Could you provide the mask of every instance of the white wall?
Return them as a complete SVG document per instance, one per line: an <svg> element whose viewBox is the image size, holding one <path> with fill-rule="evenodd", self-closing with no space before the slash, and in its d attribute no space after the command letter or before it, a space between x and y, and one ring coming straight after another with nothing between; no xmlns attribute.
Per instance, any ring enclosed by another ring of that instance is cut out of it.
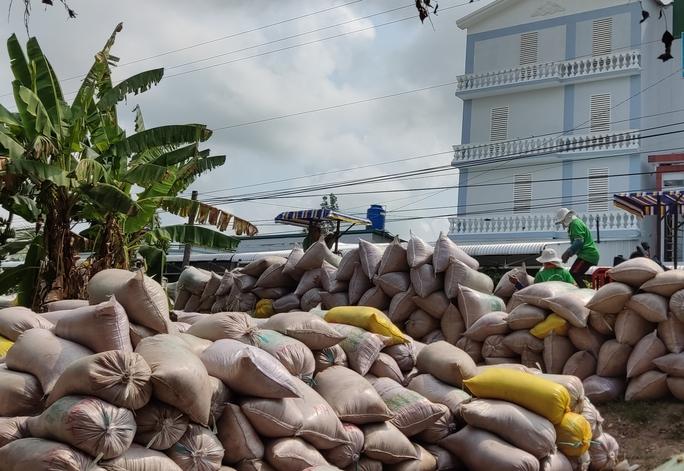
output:
<svg viewBox="0 0 684 471"><path fill-rule="evenodd" d="M574 85L574 118L572 128L577 130L573 134L584 135L582 134L592 134L589 128L590 124L590 99L591 95L607 93L611 95L611 130L626 130L631 128L630 118L631 94L630 77L623 77L607 80L581 83Z"/></svg>

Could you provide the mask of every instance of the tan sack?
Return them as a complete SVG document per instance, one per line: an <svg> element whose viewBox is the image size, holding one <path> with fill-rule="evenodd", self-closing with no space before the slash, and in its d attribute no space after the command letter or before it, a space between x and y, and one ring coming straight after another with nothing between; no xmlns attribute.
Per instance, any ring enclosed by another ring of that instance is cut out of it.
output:
<svg viewBox="0 0 684 471"><path fill-rule="evenodd" d="M672 395L677 399L684 402L684 378L676 377L667 377L667 386Z"/></svg>
<svg viewBox="0 0 684 471"><path fill-rule="evenodd" d="M321 302L323 309L328 310L340 306L345 306L350 305L349 298L348 294L344 292L336 293L320 292Z"/></svg>
<svg viewBox="0 0 684 471"><path fill-rule="evenodd" d="M217 296L217 291L220 286L222 279L222 275L212 272L209 279L206 284L204 289L201 294L201 298L203 301L209 298Z"/></svg>
<svg viewBox="0 0 684 471"><path fill-rule="evenodd" d="M433 258L434 270L438 273L446 271L454 261L459 261L474 270L479 270L479 262L469 255L454 242L444 233L440 231L440 235L435 243Z"/></svg>
<svg viewBox="0 0 684 471"><path fill-rule="evenodd" d="M644 336L653 331L656 327L656 325L648 321L630 309L626 309L618 315L615 326L615 336L618 342L633 346L637 344Z"/></svg>
<svg viewBox="0 0 684 471"><path fill-rule="evenodd" d="M684 290L679 290L670 297L669 304L669 308L676 318L677 318L684 323Z"/></svg>
<svg viewBox="0 0 684 471"><path fill-rule="evenodd" d="M582 402L582 407L581 414L590 425L592 430L592 437L595 438L599 437L603 432L602 428L604 420L597 408L593 405L589 399L585 397Z"/></svg>
<svg viewBox="0 0 684 471"><path fill-rule="evenodd" d="M325 261L321 269L321 283L323 290L331 293L346 292L348 291L348 283L349 282L337 279L337 273L338 269Z"/></svg>
<svg viewBox="0 0 684 471"><path fill-rule="evenodd" d="M210 416L210 426L213 428L220 417L227 403L232 400L232 396L231 392L225 384L218 378L210 376L211 391L212 393L211 397Z"/></svg>
<svg viewBox="0 0 684 471"><path fill-rule="evenodd" d="M343 424L346 433L350 443L337 446L329 450L326 450L322 453L324 457L330 464L339 468L345 468L359 462L364 444L364 435L362 430L354 424Z"/></svg>
<svg viewBox="0 0 684 471"><path fill-rule="evenodd" d="M315 368L315 373L319 373L332 366L336 365L345 367L348 367L348 362L346 354L342 348L338 345L333 345L335 346L325 348L321 350L314 352Z"/></svg>
<svg viewBox="0 0 684 471"><path fill-rule="evenodd" d="M463 379L468 379L476 374L476 366L473 360L462 350L446 342L440 341L429 345L423 348L418 356L417 363L418 370L422 373L427 373L431 374L442 381L457 387L462 387Z"/></svg>
<svg viewBox="0 0 684 471"><path fill-rule="evenodd" d="M83 307L89 305L88 300L78 299L64 299L47 303L45 306L48 313L63 310L69 310L78 308Z"/></svg>
<svg viewBox="0 0 684 471"><path fill-rule="evenodd" d="M173 306L173 310L184 310L186 306L192 295L189 291L185 290L186 289L177 288L176 295Z"/></svg>
<svg viewBox="0 0 684 471"><path fill-rule="evenodd" d="M73 341L89 348L97 353L112 350L119 350L132 353L133 349L130 338L130 329L127 314L123 307L117 301L113 295L110 300L93 306L87 306L67 311L59 311L60 317L54 321L53 333L62 338Z"/></svg>
<svg viewBox="0 0 684 471"><path fill-rule="evenodd" d="M532 368L536 369L541 370L544 361L543 358L543 354L539 352L535 352L526 348L525 347L520 355L520 363L524 366L528 368Z"/></svg>
<svg viewBox="0 0 684 471"><path fill-rule="evenodd" d="M284 263L280 264L272 265L264 271L264 272L257 280L255 288L286 288L296 286L296 281L287 275L283 273Z"/></svg>
<svg viewBox="0 0 684 471"><path fill-rule="evenodd" d="M144 275L142 271L138 271L127 281L119 286L113 294L126 311L130 321L142 325L160 333L169 333L169 302L165 292L161 285L150 277ZM105 274L110 270L105 270L96 275ZM95 277L88 283L92 284ZM90 299L91 304L96 304Z"/></svg>
<svg viewBox="0 0 684 471"><path fill-rule="evenodd" d="M297 397L297 391L291 375L287 370L278 360L268 353L258 348L243 344L237 340L223 339L215 342L203 352L200 358L210 375L219 378L231 389L239 393L251 396L271 398Z"/></svg>
<svg viewBox="0 0 684 471"><path fill-rule="evenodd" d="M144 407L136 411L135 417L137 428L134 441L143 446L157 450L166 450L181 439L187 430L189 422L188 417L174 407L153 399Z"/></svg>
<svg viewBox="0 0 684 471"><path fill-rule="evenodd" d="M651 370L629 380L625 394L625 400L628 401L656 400L661 399L667 396L669 392L666 380L668 375L655 370Z"/></svg>
<svg viewBox="0 0 684 471"><path fill-rule="evenodd" d="M633 349L628 360L626 370L628 379L638 376L648 371L655 369L655 365L651 361L663 356L667 353L667 349L662 341L658 338L656 330L640 340Z"/></svg>
<svg viewBox="0 0 684 471"><path fill-rule="evenodd" d="M187 299L189 300L185 303L184 310L187 312L196 312L200 311L201 305L201 297L198 295L192 295Z"/></svg>
<svg viewBox="0 0 684 471"><path fill-rule="evenodd" d="M458 430L458 427L452 414L448 407L441 404L433 404L436 408L440 409L442 413L435 422L429 425L420 433L412 437L417 441L427 444L435 444L442 440L442 439Z"/></svg>
<svg viewBox="0 0 684 471"><path fill-rule="evenodd" d="M402 246L397 236L393 241L387 246L383 254L378 270L378 275L383 275L392 272L408 272L410 269L407 259L407 249Z"/></svg>
<svg viewBox="0 0 684 471"><path fill-rule="evenodd" d="M414 301L415 295L415 291L411 286L407 291L393 296L389 307L388 316L396 325L400 325L405 322L408 318L417 308L417 307Z"/></svg>
<svg viewBox="0 0 684 471"><path fill-rule="evenodd" d="M530 334L528 331L518 330L520 331L515 331L507 335L504 340L504 343L509 349L518 354L522 354L525 349L535 352L541 353L544 348L544 342Z"/></svg>
<svg viewBox="0 0 684 471"><path fill-rule="evenodd" d="M143 339L136 348L136 352L142 356L150 367L152 372L153 395L160 400L177 408L190 417L190 419L200 424L208 424L211 404L211 385L207 371L202 362L186 345L184 341L175 336L161 334Z"/></svg>
<svg viewBox="0 0 684 471"><path fill-rule="evenodd" d="M459 310L454 304L449 304L440 321L440 326L446 341L454 345L463 335L466 329L464 320Z"/></svg>
<svg viewBox="0 0 684 471"><path fill-rule="evenodd" d="M505 335L491 335L486 338L482 345L481 351L482 355L485 359L502 358L510 361L510 359L516 357L516 353L507 347L505 343Z"/></svg>
<svg viewBox="0 0 684 471"><path fill-rule="evenodd" d="M599 353L597 365L597 374L601 376L610 377L625 377L627 370L627 363L633 348L629 345L620 343L615 340L609 340L603 344Z"/></svg>
<svg viewBox="0 0 684 471"><path fill-rule="evenodd" d="M388 378L379 378L372 384L382 399L394 415L390 422L400 430L405 436L410 437L419 434L429 426L435 423L443 414L443 410L416 392L403 387L402 385Z"/></svg>
<svg viewBox="0 0 684 471"><path fill-rule="evenodd" d="M484 342L487 337L494 335L504 335L508 333L509 329L507 321L508 313L500 311L496 311L484 315L470 326L464 335L478 342Z"/></svg>
<svg viewBox="0 0 684 471"><path fill-rule="evenodd" d="M191 266L186 266L179 276L178 285L183 289L200 296L204 290L211 277L212 273L208 271Z"/></svg>
<svg viewBox="0 0 684 471"><path fill-rule="evenodd" d="M414 296L413 299L415 305L437 319L441 319L448 308L450 304L450 302L446 295L443 291L437 291L425 298L422 298L418 296Z"/></svg>
<svg viewBox="0 0 684 471"><path fill-rule="evenodd" d="M560 451L556 451L556 452L540 462L540 471L572 471L576 468L573 468L573 462ZM580 469L579 464L576 469Z"/></svg>
<svg viewBox="0 0 684 471"><path fill-rule="evenodd" d="M605 314L617 314L621 312L633 294L633 288L626 284L618 282L610 282L598 289L586 306L590 310Z"/></svg>
<svg viewBox="0 0 684 471"><path fill-rule="evenodd" d="M669 270L657 274L654 278L644 283L640 288L641 291L655 293L669 298L677 291L684 289L684 270Z"/></svg>
<svg viewBox="0 0 684 471"><path fill-rule="evenodd" d="M547 282L536 283L520 290L515 293L512 298L513 304L511 308L517 307L521 303L531 304L543 308L548 309L547 300L578 289L575 285L560 281L545 281Z"/></svg>
<svg viewBox="0 0 684 471"><path fill-rule="evenodd" d="M363 239L359 239L359 251L358 251L360 263L363 271L367 278L372 279L377 272L384 252L378 246Z"/></svg>
<svg viewBox="0 0 684 471"><path fill-rule="evenodd" d="M612 280L624 283L636 288L638 288L645 283L664 271L662 267L652 260L644 257L637 257L639 258L630 259L608 270L607 274Z"/></svg>
<svg viewBox="0 0 684 471"><path fill-rule="evenodd" d="M437 464L436 471L459 470L465 470L464 465L458 461L458 459L451 453L442 447L437 445L426 445L425 449L435 457Z"/></svg>
<svg viewBox="0 0 684 471"><path fill-rule="evenodd" d="M29 415L35 415L39 413L43 410L43 394L41 386L37 378L31 374L27 373L10 370L4 364L0 364L0 417L7 417Z"/></svg>
<svg viewBox="0 0 684 471"><path fill-rule="evenodd" d="M3 471L27 471L31 470L50 471L104 471L101 467L94 464L94 458L67 445L54 441L35 438L25 438L14 441L0 449L0 461L3 465Z"/></svg>
<svg viewBox="0 0 684 471"><path fill-rule="evenodd" d="M186 346L196 355L199 356L207 348L213 343L212 341L200 338L190 334L183 332L185 333L179 333L178 337L185 342Z"/></svg>
<svg viewBox="0 0 684 471"><path fill-rule="evenodd" d="M221 280L217 289L215 295L219 297L228 295L233 287L235 277L235 273L227 270L223 274Z"/></svg>
<svg viewBox="0 0 684 471"><path fill-rule="evenodd" d="M373 286L371 280L367 277L360 264L355 266L354 272L349 282L348 293L350 305L356 305L366 291Z"/></svg>
<svg viewBox="0 0 684 471"><path fill-rule="evenodd" d="M519 282L525 287L532 285L534 282L534 277L530 276L522 267L515 267L504 274L501 277L493 292L494 295L503 299L509 299L516 291L515 285L510 281L509 277L512 276L518 279Z"/></svg>
<svg viewBox="0 0 684 471"><path fill-rule="evenodd" d="M468 425L493 433L504 439L509 443L541 459L555 452L556 433L554 426L547 419L513 403L497 400L485 400L478 399L461 406L461 415Z"/></svg>
<svg viewBox="0 0 684 471"><path fill-rule="evenodd" d="M120 269L106 269L95 274L88 282L87 290L89 303L92 305L101 303L106 301L123 285L136 274L132 271ZM201 272L193 267L188 267L181 272L181 279L198 274L203 280L193 285L188 281L185 288L180 281L181 288L199 295L204 288L204 286L210 275Z"/></svg>
<svg viewBox="0 0 684 471"><path fill-rule="evenodd" d="M390 356L396 363L402 373L408 373L414 368L417 357L416 345L414 341L390 346L385 348L382 352Z"/></svg>
<svg viewBox="0 0 684 471"><path fill-rule="evenodd" d="M341 366L333 366L316 375L314 388L330 405L341 420L354 424L363 424L389 420L394 416L376 390L365 378L351 370Z"/></svg>
<svg viewBox="0 0 684 471"><path fill-rule="evenodd" d="M133 348L137 347L137 346L142 339L153 336L158 333L146 327L135 324L129 323L129 335Z"/></svg>
<svg viewBox="0 0 684 471"><path fill-rule="evenodd" d="M593 437L589 450L591 458L590 471L599 471L615 469L619 461L619 445L613 436L607 433L603 433L597 437Z"/></svg>
<svg viewBox="0 0 684 471"><path fill-rule="evenodd" d="M658 369L670 376L679 377L684 377L684 353L670 353L654 360L653 363Z"/></svg>
<svg viewBox="0 0 684 471"><path fill-rule="evenodd" d="M557 374L562 373L563 367L575 351L575 350L571 342L568 338L552 333L544 339L544 348L543 355L546 373Z"/></svg>
<svg viewBox="0 0 684 471"><path fill-rule="evenodd" d="M547 308L551 310L574 326L582 328L586 327L590 311L585 305L593 298L596 292L590 289L580 289L556 296L547 300Z"/></svg>
<svg viewBox="0 0 684 471"><path fill-rule="evenodd" d="M460 349L467 353L476 364L483 362L482 349L484 344L481 342L477 342L464 336L463 335L455 345L455 346Z"/></svg>
<svg viewBox="0 0 684 471"><path fill-rule="evenodd" d="M410 275L406 272L391 272L383 275L375 275L373 279L374 284L382 290L387 296L392 297L407 290L411 284Z"/></svg>
<svg viewBox="0 0 684 471"><path fill-rule="evenodd" d="M411 314L405 324L404 331L410 336L414 338L421 339L440 326L440 321L422 310L418 309Z"/></svg>
<svg viewBox="0 0 684 471"><path fill-rule="evenodd" d="M417 295L424 298L437 291L443 287L443 276L440 274L435 274L433 270L433 266L429 264L425 264L411 270L410 275L412 286Z"/></svg>
<svg viewBox="0 0 684 471"><path fill-rule="evenodd" d="M521 471L538 471L540 466L537 458L530 454L509 444L492 433L469 426L465 428L441 441L440 445L452 453L472 471L512 470Z"/></svg>
<svg viewBox="0 0 684 471"><path fill-rule="evenodd" d="M152 393L151 370L141 355L133 352L126 352L118 350L112 350L78 359L67 367L55 384L46 401L48 407L61 397L72 395L84 395L97 397L116 406L133 410L140 409L150 400Z"/></svg>
<svg viewBox="0 0 684 471"><path fill-rule="evenodd" d="M407 245L407 261L410 268L417 268L432 261L434 248L418 237L412 234Z"/></svg>
<svg viewBox="0 0 684 471"><path fill-rule="evenodd" d="M592 403L596 404L618 400L625 390L625 382L624 378L609 378L596 375L593 375L583 381L583 385L586 397L590 399Z"/></svg>
<svg viewBox="0 0 684 471"><path fill-rule="evenodd" d="M239 406L232 404L227 404L217 424L218 436L225 450L222 463L234 465L244 460L264 459L264 446L259 436L247 418L242 412Z"/></svg>
<svg viewBox="0 0 684 471"><path fill-rule="evenodd" d="M389 308L390 303L391 299L378 287L372 287L363 294L359 300L357 304L360 306L367 306L375 308L383 311Z"/></svg>
<svg viewBox="0 0 684 471"><path fill-rule="evenodd" d="M76 343L58 337L48 330L35 328L26 331L20 335L12 348L8 351L5 361L8 368L14 370L33 374L40 382L44 393L49 394L60 375L74 361L92 354L92 351Z"/></svg>
<svg viewBox="0 0 684 471"><path fill-rule="evenodd" d="M190 424L186 432L180 440L169 449L166 453L183 471L206 470L219 470L224 453L224 449L217 437L210 430L195 424Z"/></svg>
<svg viewBox="0 0 684 471"><path fill-rule="evenodd" d="M320 350L337 344L345 337L341 335L324 320L320 317L314 314L306 312L293 312L277 314L269 318L262 328L276 331L300 341L312 350Z"/></svg>
<svg viewBox="0 0 684 471"><path fill-rule="evenodd" d="M239 270L240 272L250 276L258 278L260 276L272 265L281 265L285 264L288 260L284 257L276 256L265 256L257 259L251 262L247 265Z"/></svg>
<svg viewBox="0 0 684 471"><path fill-rule="evenodd" d="M25 331L33 328L52 329L53 323L48 319L35 313L29 309L21 306L15 306L2 309L0 309L0 336L4 337L12 341L16 341L19 336Z"/></svg>
<svg viewBox="0 0 684 471"><path fill-rule="evenodd" d="M660 295L652 293L640 293L632 296L625 306L628 309L630 309L640 315L649 322L657 323L666 320L668 315L668 299Z"/></svg>
<svg viewBox="0 0 684 471"><path fill-rule="evenodd" d="M335 324L331 323L330 325L336 330L338 334L344 336L344 340L338 344L344 350L347 356L349 367L361 375L367 374L381 351L389 341L389 338L368 332L360 328L343 324Z"/></svg>
<svg viewBox="0 0 684 471"><path fill-rule="evenodd" d="M66 396L57 401L44 411L41 415L30 418L27 423L28 428L32 437L54 440L66 443L94 457L101 455L103 459L109 459L117 457L124 453L131 445L136 431L136 425L133 413L126 409L114 406L97 398L82 396Z"/></svg>
<svg viewBox="0 0 684 471"><path fill-rule="evenodd" d="M265 330L258 330L255 335L255 345L275 357L284 367L291 374L307 381L312 380L315 367L315 362L313 354L309 348L301 342L293 338L284 335L276 331L263 329Z"/></svg>
<svg viewBox="0 0 684 471"><path fill-rule="evenodd" d="M595 311L591 311L589 318L589 326L597 332L602 335L610 336L614 335L614 328L617 318L617 314L603 314Z"/></svg>
<svg viewBox="0 0 684 471"><path fill-rule="evenodd" d="M529 330L539 323L545 320L548 313L548 310L525 303L517 305L508 315L507 322L510 330Z"/></svg>
<svg viewBox="0 0 684 471"><path fill-rule="evenodd" d="M684 351L684 322L670 314L668 319L658 324L658 336L663 342L667 348L672 353L679 353Z"/></svg>
<svg viewBox="0 0 684 471"><path fill-rule="evenodd" d="M101 463L102 467L108 471L181 471L181 468L172 460L162 452L146 448L137 444L133 444L124 454L114 459L105 461Z"/></svg>
<svg viewBox="0 0 684 471"><path fill-rule="evenodd" d="M274 301L272 305L274 312L278 313L287 312L301 308L301 303L300 299L297 295L293 294L288 294Z"/></svg>
<svg viewBox="0 0 684 471"><path fill-rule="evenodd" d="M20 439L29 437L29 431L27 426L28 416L21 417L0 417L0 449L7 444Z"/></svg>
<svg viewBox="0 0 684 471"><path fill-rule="evenodd" d="M253 318L243 312L224 312L208 316L194 323L187 333L202 338L213 341L224 339L229 339L238 340L245 343L253 343L256 326Z"/></svg>
<svg viewBox="0 0 684 471"><path fill-rule="evenodd" d="M389 378L401 384L404 382L404 376L396 361L392 357L385 353L381 352L369 371L370 374L380 378L381 377Z"/></svg>
<svg viewBox="0 0 684 471"><path fill-rule="evenodd" d="M471 268L464 263L458 260L453 260L446 271L444 278L444 290L447 296L452 299L458 297L458 290L459 286L464 286L483 293L491 294L494 288L493 281L488 275L479 272Z"/></svg>
<svg viewBox="0 0 684 471"><path fill-rule="evenodd" d="M411 459L418 459L418 455L416 449L406 436L393 425L388 422L381 422L366 425L363 429L365 438L364 453L367 457L381 462L386 465L395 464Z"/></svg>
<svg viewBox="0 0 684 471"><path fill-rule="evenodd" d="M579 350L588 351L598 359L599 352L606 339L607 338L600 334L590 327L584 328L570 327L568 331L568 336L573 345Z"/></svg>
<svg viewBox="0 0 684 471"><path fill-rule="evenodd" d="M561 385L568 391L570 399L570 409L574 412L578 413L582 411L585 394L583 383L579 378L570 375L550 374L541 374L540 377Z"/></svg>
<svg viewBox="0 0 684 471"><path fill-rule="evenodd" d="M308 291L315 288L321 288L321 268L316 268L303 273L295 290L294 295L301 296Z"/></svg>
<svg viewBox="0 0 684 471"><path fill-rule="evenodd" d="M360 265L359 253L359 249L355 248L347 252L342 258L338 267L338 270L336 275L336 279L342 281L349 281L351 278L357 265Z"/></svg>
<svg viewBox="0 0 684 471"><path fill-rule="evenodd" d="M322 237L321 239L312 244L305 252L301 259L298 262L295 267L298 270L306 271L321 267L325 261L336 267L340 264L340 258L331 252Z"/></svg>
<svg viewBox="0 0 684 471"><path fill-rule="evenodd" d="M413 444L419 457L415 460L407 460L395 465L389 467L390 471L434 471L437 466L436 458L424 448L417 444Z"/></svg>
<svg viewBox="0 0 684 471"><path fill-rule="evenodd" d="M583 380L596 373L597 360L592 354L586 351L578 351L571 356L564 365L562 372L563 375L573 375Z"/></svg>
<svg viewBox="0 0 684 471"><path fill-rule="evenodd" d="M300 301L300 305L301 309L305 311L309 311L317 306L322 303L322 298L321 296L322 290L315 288L308 291L302 295Z"/></svg>
<svg viewBox="0 0 684 471"><path fill-rule="evenodd" d="M470 328L476 321L486 314L493 312L506 310L503 300L492 295L479 292L470 288L463 286L459 286L458 306L466 325L466 328Z"/></svg>
<svg viewBox="0 0 684 471"><path fill-rule="evenodd" d="M268 443L265 450L265 456L267 461L273 466L280 471L299 471L317 466L323 466L328 464L318 450L306 442L299 438L281 438Z"/></svg>

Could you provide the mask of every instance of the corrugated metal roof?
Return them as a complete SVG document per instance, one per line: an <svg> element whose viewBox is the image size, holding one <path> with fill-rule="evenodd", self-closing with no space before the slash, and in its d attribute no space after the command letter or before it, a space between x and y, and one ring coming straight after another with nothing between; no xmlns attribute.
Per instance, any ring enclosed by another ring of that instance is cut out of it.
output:
<svg viewBox="0 0 684 471"><path fill-rule="evenodd" d="M507 255L535 255L540 254L543 249L547 247L551 247L564 244L562 242L531 242L513 243L493 244L459 245L469 256L484 256Z"/></svg>

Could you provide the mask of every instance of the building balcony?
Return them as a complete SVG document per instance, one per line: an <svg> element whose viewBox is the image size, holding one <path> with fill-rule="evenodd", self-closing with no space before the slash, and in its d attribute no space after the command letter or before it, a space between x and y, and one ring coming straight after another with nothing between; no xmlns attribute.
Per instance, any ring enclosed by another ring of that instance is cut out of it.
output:
<svg viewBox="0 0 684 471"><path fill-rule="evenodd" d="M547 155L552 156L595 152L610 153L617 152L622 153L639 150L640 142L640 130L623 130L583 135L573 135L553 136L502 141L495 141L488 143L455 145L452 165L458 167L460 163L467 162L482 161L483 165L490 159L492 164L535 156ZM537 158L534 162L541 161Z"/></svg>
<svg viewBox="0 0 684 471"><path fill-rule="evenodd" d="M469 216L450 218L450 236L460 242L491 240L507 241L520 240L529 240L567 239L567 234L564 228L554 225L555 214L537 213L528 214L503 214L499 216ZM640 232L638 218L624 211L606 211L578 215L588 224L595 236L597 224L602 238L611 238L617 235L629 239L638 237Z"/></svg>
<svg viewBox="0 0 684 471"><path fill-rule="evenodd" d="M495 71L462 75L457 78L457 88L456 95L463 99L469 99L516 91L555 86L590 80L598 80L623 75L632 75L639 72L641 68L641 55L639 50L628 51L557 62L539 63L523 65L519 67Z"/></svg>

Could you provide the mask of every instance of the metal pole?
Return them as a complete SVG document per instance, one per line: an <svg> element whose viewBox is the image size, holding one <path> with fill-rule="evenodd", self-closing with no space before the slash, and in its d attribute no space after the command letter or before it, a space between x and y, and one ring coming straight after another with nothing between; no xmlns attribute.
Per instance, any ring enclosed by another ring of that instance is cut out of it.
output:
<svg viewBox="0 0 684 471"><path fill-rule="evenodd" d="M596 216L596 225L597 239L597 243L600 243L600 221L599 216Z"/></svg>
<svg viewBox="0 0 684 471"><path fill-rule="evenodd" d="M675 207L674 215L673 234L673 258L674 268L677 269L678 261L678 242L679 224L678 219L679 207L678 203Z"/></svg>
<svg viewBox="0 0 684 471"><path fill-rule="evenodd" d="M185 244L184 250L183 263L182 267L188 266L190 259L192 247L190 244ZM193 226L196 214L194 209L192 209L188 217L188 225ZM195 190L193 190L191 196L191 200L196 201L199 193Z"/></svg>
<svg viewBox="0 0 684 471"><path fill-rule="evenodd" d="M663 219L661 216L661 197L658 193L657 199L656 216L657 220L656 235L656 253L660 262L664 263L662 251L662 229Z"/></svg>
<svg viewBox="0 0 684 471"><path fill-rule="evenodd" d="M338 219L337 224L336 234L335 245L335 253L338 253L339 239L341 237L340 230L340 222Z"/></svg>

